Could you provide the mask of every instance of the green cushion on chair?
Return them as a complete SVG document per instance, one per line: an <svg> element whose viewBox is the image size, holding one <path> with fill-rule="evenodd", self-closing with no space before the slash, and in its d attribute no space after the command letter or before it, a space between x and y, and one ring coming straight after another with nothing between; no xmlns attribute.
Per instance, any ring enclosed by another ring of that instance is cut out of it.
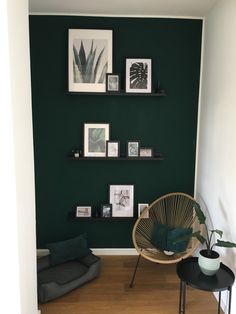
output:
<svg viewBox="0 0 236 314"><path fill-rule="evenodd" d="M167 225L156 222L153 229L150 241L155 247L166 251L170 251L176 253L182 252L186 251L189 241L189 239L185 240L179 240L183 237L190 235L192 232L192 228L174 228ZM176 243L174 242L177 241Z"/></svg>
<svg viewBox="0 0 236 314"><path fill-rule="evenodd" d="M156 222L152 231L151 239L150 241L155 247L163 250L167 250L167 236L168 232L170 229L170 227L164 224L159 224L161 223Z"/></svg>
<svg viewBox="0 0 236 314"><path fill-rule="evenodd" d="M176 229L169 230L167 234L167 250L170 251L177 253L183 252L186 251L189 241L189 239L178 241L177 240L189 235L192 233L192 228L174 228ZM174 242L177 241L176 243Z"/></svg>
<svg viewBox="0 0 236 314"><path fill-rule="evenodd" d="M50 259L51 265L55 265L69 261L81 258L89 254L91 251L87 246L87 239L86 234L82 234L74 238L64 241L47 244L47 247L50 251Z"/></svg>

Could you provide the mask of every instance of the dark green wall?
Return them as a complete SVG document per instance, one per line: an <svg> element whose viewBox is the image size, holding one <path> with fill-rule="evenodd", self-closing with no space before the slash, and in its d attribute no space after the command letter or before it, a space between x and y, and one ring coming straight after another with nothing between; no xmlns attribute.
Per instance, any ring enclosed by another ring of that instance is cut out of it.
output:
<svg viewBox="0 0 236 314"><path fill-rule="evenodd" d="M169 192L180 191L193 194L194 184L195 156L201 40L202 21L200 20L80 17L50 16L30 16L30 25L33 114L35 156L37 224L37 232L38 248L43 248L48 242L66 239L84 231L88 232L89 246L94 247L132 247L131 232L133 223L129 220L119 221L72 221L68 219L68 212L74 210L76 204L91 205L93 209L98 208L101 203L108 202L108 184L134 184L135 204L135 215L137 215L137 203L149 203L161 195ZM67 84L68 28L113 29L113 71L120 74L124 84L125 57L153 58L153 82L154 88L159 78L162 88L166 91L167 97L125 97L85 95L71 95L67 93ZM125 152L125 147L127 139L140 139L142 146L153 146L155 150L164 153L164 160L155 162L129 161L86 161L80 162L71 160L67 157L70 151L83 145L82 132L84 122L109 122L111 126L111 139L121 140L121 151Z"/></svg>

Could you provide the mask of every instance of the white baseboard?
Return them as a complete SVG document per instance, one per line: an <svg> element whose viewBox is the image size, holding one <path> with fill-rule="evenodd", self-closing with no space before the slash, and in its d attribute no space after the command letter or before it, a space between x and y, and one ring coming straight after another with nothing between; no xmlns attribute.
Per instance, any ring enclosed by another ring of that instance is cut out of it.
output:
<svg viewBox="0 0 236 314"><path fill-rule="evenodd" d="M93 248L95 249L91 249L95 255L137 255L137 253L136 249L132 248Z"/></svg>
<svg viewBox="0 0 236 314"><path fill-rule="evenodd" d="M136 249L132 248L91 248L91 249L95 255L137 255L137 253ZM37 256L40 257L45 256L49 254L49 250L47 249L37 249Z"/></svg>

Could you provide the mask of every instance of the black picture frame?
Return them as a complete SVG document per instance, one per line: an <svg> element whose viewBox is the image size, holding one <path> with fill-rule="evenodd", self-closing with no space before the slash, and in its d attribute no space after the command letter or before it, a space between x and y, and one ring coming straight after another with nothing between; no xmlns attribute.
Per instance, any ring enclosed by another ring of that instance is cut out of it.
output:
<svg viewBox="0 0 236 314"><path fill-rule="evenodd" d="M145 158L150 158L154 156L153 149L152 147L140 147L139 152L140 157Z"/></svg>
<svg viewBox="0 0 236 314"><path fill-rule="evenodd" d="M112 141L108 140L110 141L106 141L106 157L113 158L121 157L120 156L120 141Z"/></svg>
<svg viewBox="0 0 236 314"><path fill-rule="evenodd" d="M101 218L112 218L112 204L101 204L100 215Z"/></svg>
<svg viewBox="0 0 236 314"><path fill-rule="evenodd" d="M120 91L120 75L117 73L106 73L106 92L109 93L119 93Z"/></svg>
<svg viewBox="0 0 236 314"><path fill-rule="evenodd" d="M140 146L140 141L138 140L128 140L127 143L127 157L130 158L134 158L139 157L140 153L139 154Z"/></svg>

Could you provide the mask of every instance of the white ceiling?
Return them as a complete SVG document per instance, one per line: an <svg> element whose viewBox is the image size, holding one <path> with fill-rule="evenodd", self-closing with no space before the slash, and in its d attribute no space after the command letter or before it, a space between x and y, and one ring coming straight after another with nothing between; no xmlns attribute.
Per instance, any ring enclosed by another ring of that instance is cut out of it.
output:
<svg viewBox="0 0 236 314"><path fill-rule="evenodd" d="M33 14L54 14L77 15L108 15L131 16L168 16L191 17L204 17L212 7L217 0L29 0L29 12Z"/></svg>

